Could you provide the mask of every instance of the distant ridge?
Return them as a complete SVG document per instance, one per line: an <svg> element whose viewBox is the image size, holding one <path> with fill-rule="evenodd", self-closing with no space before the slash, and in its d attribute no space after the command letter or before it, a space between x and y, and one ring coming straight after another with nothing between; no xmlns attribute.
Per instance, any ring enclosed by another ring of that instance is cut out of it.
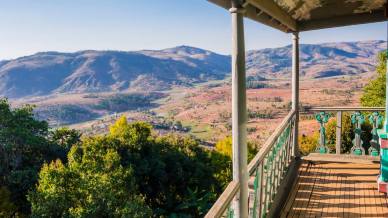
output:
<svg viewBox="0 0 388 218"><path fill-rule="evenodd" d="M376 40L372 41L347 42L331 43L325 43L316 45L312 44L302 44L300 47L300 61L301 75L310 78L318 78L342 75L354 75L367 72L374 71L376 62L376 57L378 53L386 49L386 42L381 40ZM291 69L292 46L290 45L285 47L247 51L247 68L248 74L259 75L268 78L289 76Z"/></svg>
<svg viewBox="0 0 388 218"><path fill-rule="evenodd" d="M200 49L189 47L178 47L157 51L140 51L134 52L112 51L95 51L91 50L72 53L48 52L42 52L29 56L1 62L0 69L0 95L13 98L26 96L45 95L53 93L80 92L121 91L130 89L151 91L168 89L174 85L188 86L196 83L214 79L222 79L229 72L230 64L229 57Z"/></svg>
<svg viewBox="0 0 388 218"><path fill-rule="evenodd" d="M204 49L187 46L179 46L160 50L124 51L102 51L88 50L71 53L55 52L40 52L33 55L18 58L12 60L0 61L0 96L14 98L62 93L93 92L134 90L141 91L149 91L166 90L174 86L191 86L196 83L217 79L222 79L230 75L230 56L218 54ZM385 41L363 41L355 42L326 43L315 45L300 45L301 69L301 75L310 78L317 78L344 75L354 75L374 70L376 54L386 48ZM266 78L288 77L291 69L291 45L285 47L247 51L247 71L248 75Z"/></svg>

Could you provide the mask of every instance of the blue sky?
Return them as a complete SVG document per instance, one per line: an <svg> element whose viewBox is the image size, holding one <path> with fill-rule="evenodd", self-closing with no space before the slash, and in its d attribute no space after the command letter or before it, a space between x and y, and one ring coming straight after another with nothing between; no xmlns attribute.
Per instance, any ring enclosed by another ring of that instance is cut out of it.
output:
<svg viewBox="0 0 388 218"><path fill-rule="evenodd" d="M8 59L31 54L41 51L61 51L68 52L88 49L105 50L126 50L159 49L181 45L189 45L211 50L224 54L228 54L230 49L230 16L227 11L204 0L0 0L0 24L1 28L0 37L0 59ZM382 39L386 39L386 25L382 23L371 24L301 33L301 43L312 43ZM254 22L246 20L246 49L258 49L270 47L278 47L290 44L291 36Z"/></svg>

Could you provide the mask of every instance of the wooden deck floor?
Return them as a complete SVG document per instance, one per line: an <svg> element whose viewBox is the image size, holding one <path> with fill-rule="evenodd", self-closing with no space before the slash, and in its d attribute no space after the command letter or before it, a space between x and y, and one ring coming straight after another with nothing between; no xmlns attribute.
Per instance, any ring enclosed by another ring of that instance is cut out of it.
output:
<svg viewBox="0 0 388 218"><path fill-rule="evenodd" d="M294 186L281 213L281 217L388 217L388 210L387 199L385 195L377 191L376 179L379 172L379 164L367 163L336 163L320 162L304 161L300 167L298 181Z"/></svg>

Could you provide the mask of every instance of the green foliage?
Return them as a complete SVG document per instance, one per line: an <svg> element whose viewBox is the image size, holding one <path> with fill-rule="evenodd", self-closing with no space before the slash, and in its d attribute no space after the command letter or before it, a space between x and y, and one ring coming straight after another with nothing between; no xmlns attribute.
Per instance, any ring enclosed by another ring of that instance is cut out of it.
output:
<svg viewBox="0 0 388 218"><path fill-rule="evenodd" d="M94 138L85 141L81 146L73 146L68 156L68 164L64 166L60 160L48 164L45 164L39 174L39 184L36 191L29 194L29 200L32 206L32 217L151 217L151 211L144 203L144 199L138 193L132 168L121 166L121 157L115 149L112 149L108 142L103 138Z"/></svg>
<svg viewBox="0 0 388 218"><path fill-rule="evenodd" d="M54 142L63 148L67 151L69 151L71 147L72 146L80 142L82 134L78 131L73 129L69 129L69 128L64 127L62 128L56 129L53 131L51 131L50 136L51 141Z"/></svg>
<svg viewBox="0 0 388 218"><path fill-rule="evenodd" d="M60 161L45 164L39 175L39 183L36 191L30 192L29 196L32 206L33 217L42 217L151 217L150 207L154 217L166 217L170 216L183 217L199 217L205 214L230 179L230 158L217 152L210 152L201 148L196 141L191 138L174 135L170 135L157 137L152 135L151 126L143 122L128 123L126 118L122 116L110 129L110 134L103 136L97 136L85 139L80 143L73 145L68 155L68 161L65 165Z"/></svg>
<svg viewBox="0 0 388 218"><path fill-rule="evenodd" d="M153 101L159 99L166 96L160 93L145 93L147 94L139 93L133 93L131 94L120 94L104 99L98 102L99 103L94 106L95 109L100 109L109 111L114 112L120 112L128 110L132 110L140 108L149 107L153 106L152 100Z"/></svg>
<svg viewBox="0 0 388 218"><path fill-rule="evenodd" d="M48 132L48 123L35 120L30 106L15 109L11 109L7 100L0 100L0 107L0 191L1 213L17 217L32 212L31 217L167 217L200 217L205 214L231 179L231 158L216 151L209 151L200 147L198 143L191 138L174 135L160 136L153 136L151 126L143 122L128 123L124 116L111 126L109 135L81 139L81 134L74 130L63 128Z"/></svg>
<svg viewBox="0 0 388 218"><path fill-rule="evenodd" d="M223 154L217 151L212 151L211 154L211 162L209 166L214 171L213 175L219 185L221 189L215 191L220 194L227 186L232 179L232 161L230 156L226 155Z"/></svg>
<svg viewBox="0 0 388 218"><path fill-rule="evenodd" d="M17 209L13 202L11 202L11 193L7 188L3 186L4 187L0 187L0 217L12 217L16 215L17 213Z"/></svg>
<svg viewBox="0 0 388 218"><path fill-rule="evenodd" d="M34 107L28 105L20 108L12 109L6 99L0 99L0 185L8 188L11 193L11 200L22 214L29 214L29 205L26 199L27 191L33 188L37 180L37 174L42 164L46 161L50 161L59 157L64 156L64 151L54 143L47 140L48 130L47 122L35 120L32 112Z"/></svg>
<svg viewBox="0 0 388 218"><path fill-rule="evenodd" d="M218 141L215 146L217 151L227 156L232 157L232 138L233 137L229 136L223 139Z"/></svg>
<svg viewBox="0 0 388 218"><path fill-rule="evenodd" d="M361 98L361 102L363 106L375 107L380 106L384 106L385 104L386 86L386 66L387 56L385 52L381 52L378 56L378 65L376 70L377 72L377 78L369 82L369 84L364 88L364 92Z"/></svg>
<svg viewBox="0 0 388 218"><path fill-rule="evenodd" d="M319 135L319 133L315 133L312 135L301 135L299 138L299 151L300 151L302 155L307 155L310 153L315 151L318 145Z"/></svg>
<svg viewBox="0 0 388 218"><path fill-rule="evenodd" d="M94 119L98 117L99 115L88 108L83 106L68 104L64 105L57 105L46 107L36 108L35 113L36 117L41 120L50 120L57 121L59 125L60 124L69 124L86 121Z"/></svg>
<svg viewBox="0 0 388 218"><path fill-rule="evenodd" d="M121 142L138 149L141 149L141 146L148 141L148 138L151 134L151 125L148 124L143 122L138 122L130 123L130 125L127 121L127 118L124 116L117 120L115 124L112 125L109 129L110 133L110 137L120 140Z"/></svg>
<svg viewBox="0 0 388 218"><path fill-rule="evenodd" d="M341 135L342 139L341 149L341 153L349 153L353 145L353 141L355 137L354 132L355 127L351 122L351 113L342 113L342 131ZM335 151L336 135L336 130L337 122L335 119L331 119L327 124L326 128L327 140L327 144L331 151ZM371 124L367 120L361 127L362 130L361 135L361 139L363 142L363 148L367 151L370 146L370 141L372 138L371 132L372 128Z"/></svg>
<svg viewBox="0 0 388 218"><path fill-rule="evenodd" d="M229 157L232 158L232 137L230 136L228 136L223 139L219 140L216 144L216 150L220 153ZM248 145L248 161L252 160L257 152L258 150L257 146L252 143L248 142L247 147Z"/></svg>

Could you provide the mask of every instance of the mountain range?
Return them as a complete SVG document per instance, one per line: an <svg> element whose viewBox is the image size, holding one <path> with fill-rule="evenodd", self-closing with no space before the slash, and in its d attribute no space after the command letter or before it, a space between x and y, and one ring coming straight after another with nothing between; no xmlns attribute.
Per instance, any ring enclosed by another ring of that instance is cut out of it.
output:
<svg viewBox="0 0 388 218"><path fill-rule="evenodd" d="M98 51L90 50L71 53L49 52L42 52L11 60L0 61L0 95L12 98L47 95L57 93L74 93L135 90L140 91L154 91L167 90L175 86L190 86L194 84L217 79L224 79L230 75L230 56L218 54L207 50L186 46L179 46L173 48L158 50L126 51ZM318 78L342 75L353 75L373 71L377 53L387 48L385 41L362 41L358 42L330 43L311 45L313 44L304 44L300 45L301 75L307 78ZM284 77L289 77L291 66L291 46L248 51L246 56L247 64L247 74L268 79Z"/></svg>

